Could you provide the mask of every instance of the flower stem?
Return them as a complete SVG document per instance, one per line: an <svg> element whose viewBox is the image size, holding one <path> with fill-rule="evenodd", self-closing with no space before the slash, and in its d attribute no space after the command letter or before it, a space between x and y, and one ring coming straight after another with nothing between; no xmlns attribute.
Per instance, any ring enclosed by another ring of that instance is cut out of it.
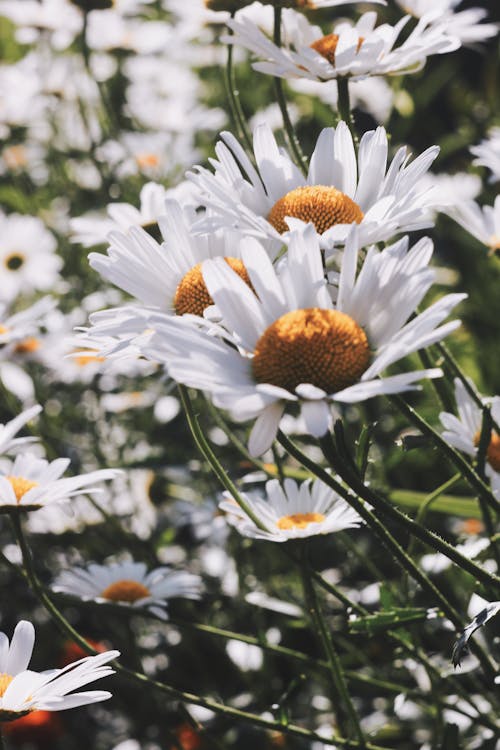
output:
<svg viewBox="0 0 500 750"><path fill-rule="evenodd" d="M211 467L217 477L221 483L247 515L260 530L268 531L262 522L253 512L239 492L234 484L218 460L205 437L195 414L188 390L186 387L179 384L178 387L181 400L186 416L190 430L198 448Z"/></svg>
<svg viewBox="0 0 500 750"><path fill-rule="evenodd" d="M341 77L337 79L338 95L338 99L337 106L340 119L345 122L349 129L354 142L357 146L357 136L355 131L353 119L350 106L349 86L348 77Z"/></svg>
<svg viewBox="0 0 500 750"><path fill-rule="evenodd" d="M228 44L225 74L225 82L231 117L238 133L238 137L243 140L250 156L253 154L253 150L252 141L247 126L246 121L239 97L239 92L236 85L233 63L233 44ZM228 33L232 35L232 30L228 28Z"/></svg>
<svg viewBox="0 0 500 750"><path fill-rule="evenodd" d="M333 688L332 705L336 704L339 697L343 709L347 714L352 733L356 736L362 747L366 744L358 716L350 697L340 661L333 642L330 631L324 618L308 565L304 561L301 568L302 583L306 605L329 665Z"/></svg>
<svg viewBox="0 0 500 750"><path fill-rule="evenodd" d="M307 163L289 115L285 96L281 79L278 77L274 77L274 84L277 101L282 115L284 127L288 142L295 159L303 174L307 175ZM281 7L277 6L274 9L274 25L273 40L276 46L281 47Z"/></svg>

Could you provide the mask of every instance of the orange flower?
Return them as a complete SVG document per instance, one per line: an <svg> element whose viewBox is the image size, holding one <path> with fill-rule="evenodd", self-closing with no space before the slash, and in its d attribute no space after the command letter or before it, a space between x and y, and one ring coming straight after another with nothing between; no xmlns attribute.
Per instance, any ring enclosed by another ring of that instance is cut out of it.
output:
<svg viewBox="0 0 500 750"><path fill-rule="evenodd" d="M33 711L22 717L13 721L4 723L2 729L5 735L8 736L12 744L19 745L30 742L36 748L50 748L53 742L63 734L64 730L60 716L53 712L42 710Z"/></svg>

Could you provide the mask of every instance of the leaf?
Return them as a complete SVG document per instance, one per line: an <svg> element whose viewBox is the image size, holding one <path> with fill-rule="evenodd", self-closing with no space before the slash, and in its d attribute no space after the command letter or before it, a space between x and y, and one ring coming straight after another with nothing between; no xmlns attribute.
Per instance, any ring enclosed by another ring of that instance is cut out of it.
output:
<svg viewBox="0 0 500 750"><path fill-rule="evenodd" d="M500 610L500 601L488 603L486 607L482 609L466 627L453 647L452 658L452 662L455 668L459 666L464 655L468 653L468 641L474 632L485 624L489 620L495 616Z"/></svg>
<svg viewBox="0 0 500 750"><path fill-rule="evenodd" d="M439 616L439 612L435 609L415 608L393 608L389 610L375 613L376 614L361 617L356 615L350 617L348 625L351 632L373 634L401 627L406 624L425 621Z"/></svg>
<svg viewBox="0 0 500 750"><path fill-rule="evenodd" d="M481 514L477 501L471 498L451 495L442 495L432 502L432 506L429 509L429 513L437 512L447 515L453 515L465 518L481 519ZM428 496L428 493L417 492L406 490L395 490L389 494L389 500L396 505L412 509L418 509Z"/></svg>

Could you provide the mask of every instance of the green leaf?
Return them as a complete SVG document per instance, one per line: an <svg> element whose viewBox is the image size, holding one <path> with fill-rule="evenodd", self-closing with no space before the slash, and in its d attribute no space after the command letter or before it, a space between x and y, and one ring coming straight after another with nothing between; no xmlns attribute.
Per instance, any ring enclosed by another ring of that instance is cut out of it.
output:
<svg viewBox="0 0 500 750"><path fill-rule="evenodd" d="M481 519L481 514L477 500L468 497L464 497L449 495L442 495L434 501L429 509L430 514L435 512L447 515L453 515L465 518L470 518ZM389 494L389 500L396 505L411 509L418 509L428 496L428 493L410 491L408 490L395 490Z"/></svg>
<svg viewBox="0 0 500 750"><path fill-rule="evenodd" d="M348 625L351 632L373 634L401 627L403 625L411 623L422 622L435 617L439 614L434 609L416 608L394 608L390 610L378 612L372 615L362 617L355 615L350 618Z"/></svg>

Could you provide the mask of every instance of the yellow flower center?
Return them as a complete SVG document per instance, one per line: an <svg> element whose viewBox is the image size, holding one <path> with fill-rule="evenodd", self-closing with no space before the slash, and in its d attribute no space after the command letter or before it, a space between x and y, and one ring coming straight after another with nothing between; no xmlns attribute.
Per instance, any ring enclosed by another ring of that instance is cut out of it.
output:
<svg viewBox="0 0 500 750"><path fill-rule="evenodd" d="M500 251L500 235L492 235L489 240L489 241L488 245L490 249L489 251L489 255L493 255L498 251Z"/></svg>
<svg viewBox="0 0 500 750"><path fill-rule="evenodd" d="M19 503L25 494L30 490L38 486L38 483L23 477L11 476L6 476L5 479L10 483L12 487L18 503Z"/></svg>
<svg viewBox="0 0 500 750"><path fill-rule="evenodd" d="M0 698L3 697L8 687L12 681L14 677L6 673L0 673Z"/></svg>
<svg viewBox="0 0 500 750"><path fill-rule="evenodd" d="M157 167L160 161L158 156L153 153L142 153L135 156L136 162L140 169L151 168Z"/></svg>
<svg viewBox="0 0 500 750"><path fill-rule="evenodd" d="M500 472L500 435L492 431L489 445L486 452L486 457L489 464L496 472ZM477 432L474 438L474 445L478 447L480 440L480 432Z"/></svg>
<svg viewBox="0 0 500 750"><path fill-rule="evenodd" d="M317 185L300 187L291 191L277 201L269 213L267 219L278 232L283 233L289 230L284 220L288 215L306 222L312 222L320 235L335 224L345 224L360 223L364 215L359 206L348 196L332 186Z"/></svg>
<svg viewBox="0 0 500 750"><path fill-rule="evenodd" d="M41 344L40 340L34 337L29 337L16 344L15 349L15 353L26 354L32 353L36 351L40 348Z"/></svg>
<svg viewBox="0 0 500 750"><path fill-rule="evenodd" d="M288 530L296 528L303 529L312 523L319 523L325 520L325 516L323 514L310 512L311 513L298 513L281 517L277 522L277 527L282 530Z"/></svg>
<svg viewBox="0 0 500 750"><path fill-rule="evenodd" d="M189 270L182 279L177 288L174 299L174 304L175 310L178 315L182 315L188 313L202 317L204 310L211 305L213 305L213 301L206 287L203 277L200 263ZM228 265L251 287L249 276L242 261L238 259L226 256L225 260Z"/></svg>
<svg viewBox="0 0 500 750"><path fill-rule="evenodd" d="M5 257L4 262L5 267L10 271L17 271L24 263L25 259L24 255L18 252L14 252Z"/></svg>
<svg viewBox="0 0 500 750"><path fill-rule="evenodd" d="M77 351L75 352L76 356L74 358L75 363L82 368L92 363L99 363L105 361L105 357L92 353L97 350L88 349L90 350L82 350L81 352Z"/></svg>
<svg viewBox="0 0 500 750"><path fill-rule="evenodd" d="M268 327L257 342L252 363L254 378L260 383L269 383L293 392L300 383L310 383L329 394L343 389L355 383L367 368L370 358L370 350L365 332L350 316L338 311L316 308L293 311L285 314Z"/></svg>
<svg viewBox="0 0 500 750"><path fill-rule="evenodd" d="M333 66L335 66L335 54L339 39L339 35L335 34L329 34L313 42L310 46L313 49L325 58ZM364 40L363 36L358 38L357 53L359 51Z"/></svg>
<svg viewBox="0 0 500 750"><path fill-rule="evenodd" d="M8 328L0 324L0 335L4 334L8 332Z"/></svg>
<svg viewBox="0 0 500 750"><path fill-rule="evenodd" d="M2 156L8 168L14 170L27 165L27 155L26 150L23 145L18 144L5 148L2 154Z"/></svg>
<svg viewBox="0 0 500 750"><path fill-rule="evenodd" d="M132 603L136 601L150 596L151 594L150 590L139 582L132 580L123 579L112 583L101 592L100 597L111 601Z"/></svg>

